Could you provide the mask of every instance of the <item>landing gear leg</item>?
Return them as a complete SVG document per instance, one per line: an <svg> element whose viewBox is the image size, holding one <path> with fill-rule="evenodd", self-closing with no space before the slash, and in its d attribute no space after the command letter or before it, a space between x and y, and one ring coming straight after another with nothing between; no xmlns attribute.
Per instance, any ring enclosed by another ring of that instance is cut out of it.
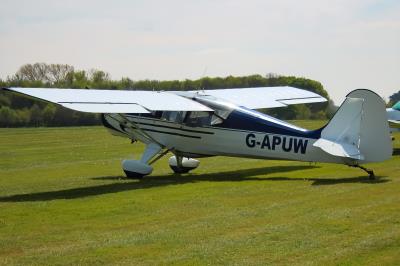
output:
<svg viewBox="0 0 400 266"><path fill-rule="evenodd" d="M351 165L351 167L359 168L366 172L366 174L367 172L369 176L369 180L376 180L376 177L373 170L365 168L365 167L358 165Z"/></svg>

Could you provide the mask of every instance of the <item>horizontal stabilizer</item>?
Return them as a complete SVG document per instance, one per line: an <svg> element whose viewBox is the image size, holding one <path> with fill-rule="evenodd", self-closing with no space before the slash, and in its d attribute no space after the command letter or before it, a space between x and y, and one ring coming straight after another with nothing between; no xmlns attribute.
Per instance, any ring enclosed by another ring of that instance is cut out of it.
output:
<svg viewBox="0 0 400 266"><path fill-rule="evenodd" d="M332 155L341 157L350 158L358 160L362 160L365 158L364 157L356 146L346 143L339 143L329 140L321 138L320 137L313 145L320 148L326 152Z"/></svg>

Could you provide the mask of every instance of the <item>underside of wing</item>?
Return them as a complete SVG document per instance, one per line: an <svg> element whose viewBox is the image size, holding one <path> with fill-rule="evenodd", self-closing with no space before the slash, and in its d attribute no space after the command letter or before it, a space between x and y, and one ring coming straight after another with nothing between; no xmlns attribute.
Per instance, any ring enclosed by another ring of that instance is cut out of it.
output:
<svg viewBox="0 0 400 266"><path fill-rule="evenodd" d="M212 96L226 100L240 106L244 106L251 109L273 108L278 107L284 107L288 105L310 103L323 102L327 101L327 99L315 93L297 88L285 86L279 87L266 87L246 88L224 89L196 91L190 91L193 93L206 96Z"/></svg>
<svg viewBox="0 0 400 266"><path fill-rule="evenodd" d="M148 91L135 91L80 89L61 89L53 88L49 89L35 88L5 88L8 90L37 98L61 105L67 108L77 111L99 113L149 113L152 111L211 111L213 110L199 103L172 93Z"/></svg>

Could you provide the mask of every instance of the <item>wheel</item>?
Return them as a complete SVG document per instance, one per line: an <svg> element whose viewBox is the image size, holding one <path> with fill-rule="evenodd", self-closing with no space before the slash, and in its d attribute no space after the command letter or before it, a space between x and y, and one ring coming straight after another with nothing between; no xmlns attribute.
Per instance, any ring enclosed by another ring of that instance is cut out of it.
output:
<svg viewBox="0 0 400 266"><path fill-rule="evenodd" d="M176 156L172 156L169 160L169 165L171 169L172 169L174 173L179 174L187 173L192 170L197 168L199 165L199 161L191 158L182 158L181 166L178 166L178 164Z"/></svg>
<svg viewBox="0 0 400 266"><path fill-rule="evenodd" d="M133 172L124 170L126 177L130 179L141 179L146 175L139 173Z"/></svg>
<svg viewBox="0 0 400 266"><path fill-rule="evenodd" d="M136 179L140 179L147 175L151 174L151 173L153 169L150 165L134 160L124 160L122 164L122 168L128 178Z"/></svg>
<svg viewBox="0 0 400 266"><path fill-rule="evenodd" d="M370 171L367 171L369 175L369 180L376 180L376 177L373 171L372 170L368 170Z"/></svg>
<svg viewBox="0 0 400 266"><path fill-rule="evenodd" d="M173 173L180 174L187 173L191 170L195 169L197 167L192 168L194 167L185 167L171 166L170 164L170 168L175 172Z"/></svg>

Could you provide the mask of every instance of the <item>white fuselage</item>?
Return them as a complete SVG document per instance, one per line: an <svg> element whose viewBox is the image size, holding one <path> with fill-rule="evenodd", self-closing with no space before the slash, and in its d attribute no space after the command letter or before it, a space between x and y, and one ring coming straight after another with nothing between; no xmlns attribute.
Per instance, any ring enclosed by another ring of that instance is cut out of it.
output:
<svg viewBox="0 0 400 266"><path fill-rule="evenodd" d="M217 127L209 126L195 127L154 118L131 115L123 115L125 119L132 123L121 127L119 126L122 122L121 117L109 114L106 117L108 123L118 130L121 135L121 129L125 136L133 139L137 139L145 143L154 142L168 149L184 156L193 158L198 157L215 156L219 155L237 157L276 159L316 162L345 163L344 158L329 155L313 145L316 139L310 138L260 132ZM143 138L143 133L152 139Z"/></svg>

